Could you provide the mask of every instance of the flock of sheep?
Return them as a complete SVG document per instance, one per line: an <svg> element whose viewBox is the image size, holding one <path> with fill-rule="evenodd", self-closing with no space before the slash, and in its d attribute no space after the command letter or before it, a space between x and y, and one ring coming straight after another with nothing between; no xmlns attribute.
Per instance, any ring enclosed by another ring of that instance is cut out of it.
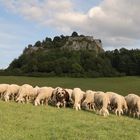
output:
<svg viewBox="0 0 140 140"><path fill-rule="evenodd" d="M139 96L134 94L130 94L126 96L125 97L116 93L112 92L108 92L96 91L88 90L85 92L83 91L79 88L70 89L66 89L59 87L54 88L50 87L37 87L39 86L33 87L29 84L25 84L21 86L14 84L8 85L10 84L0 84L0 98L3 100L7 102L11 100L13 100L19 103L28 103L28 102L32 103L36 106L41 105L46 105L50 104L55 106L59 108L64 107L72 107L77 110L85 109L90 110L96 111L99 114L104 116L108 116L110 112L114 113L118 116L125 114L140 118L140 98Z"/></svg>

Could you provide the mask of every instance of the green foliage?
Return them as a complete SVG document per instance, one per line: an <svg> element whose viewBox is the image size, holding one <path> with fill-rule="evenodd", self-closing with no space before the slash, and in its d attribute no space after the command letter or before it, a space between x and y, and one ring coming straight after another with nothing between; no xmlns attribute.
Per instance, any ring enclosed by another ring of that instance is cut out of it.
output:
<svg viewBox="0 0 140 140"><path fill-rule="evenodd" d="M41 41L37 41L34 46L39 47L41 47L42 44Z"/></svg>
<svg viewBox="0 0 140 140"><path fill-rule="evenodd" d="M128 50L124 48L122 48L119 50L109 51L105 53L106 55L111 61L112 66L119 72L121 73L125 73L127 75L140 75L140 50L136 49L136 50L131 49L133 50Z"/></svg>
<svg viewBox="0 0 140 140"><path fill-rule="evenodd" d="M62 76L83 77L109 77L122 76L126 75L129 76L140 75L140 50L136 49L137 50L128 50L124 48L122 48L119 50L116 49L112 51L100 51L98 54L97 51L81 50L78 51L70 50L67 48L63 49L62 46L64 46L68 40L69 36L60 35L62 36L57 36L52 40L53 39L47 37L46 39L41 42L42 41L37 41L33 47L31 44L24 50L22 55L17 59L14 59L11 63L8 68L5 72L8 75L35 75L35 73L39 76L47 76L51 75L56 76ZM80 36L84 37L84 35L78 35L78 33L77 32L73 32L71 36L76 37ZM83 37L83 40L87 41L87 39ZM73 43L72 41L70 42L69 40L69 43Z"/></svg>
<svg viewBox="0 0 140 140"><path fill-rule="evenodd" d="M55 75L60 76L65 75L69 76L84 77L90 77L109 76L113 76L115 73L115 71L111 65L111 64L108 58L104 58L101 56L96 56L96 53L91 51L78 51L59 50L55 49L48 52L43 50L37 51L30 54L24 54L19 57L19 59L14 60L10 65L8 69L8 70L13 71L18 68L19 69L24 73L42 72L43 73L55 73Z"/></svg>
<svg viewBox="0 0 140 140"><path fill-rule="evenodd" d="M84 50L86 51L80 50L82 51L72 51L56 49L55 49L48 51L40 50L30 53L24 53L17 59L13 60L13 62L12 62L7 70L11 71L14 73L25 74L30 73L30 74L35 72L38 73L48 73L47 75L54 73L54 75L61 76L83 77L110 77L115 76L130 75L140 75L140 50L129 50L123 49L111 51L108 51L104 53L101 53L97 55L96 52L92 51Z"/></svg>
<svg viewBox="0 0 140 140"><path fill-rule="evenodd" d="M71 36L74 37L78 37L79 36L77 32L74 31Z"/></svg>

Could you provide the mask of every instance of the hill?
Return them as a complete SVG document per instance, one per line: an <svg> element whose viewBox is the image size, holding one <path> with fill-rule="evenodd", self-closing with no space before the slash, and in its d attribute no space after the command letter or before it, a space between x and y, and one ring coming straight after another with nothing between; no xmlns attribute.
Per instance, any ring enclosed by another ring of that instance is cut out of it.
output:
<svg viewBox="0 0 140 140"><path fill-rule="evenodd" d="M47 37L44 41L38 41L33 45L28 45L24 50L22 54L16 59L14 59L6 70L0 72L1 75L19 75L42 76L59 76L82 77L106 77L125 76L125 75L129 76L133 76L140 75L140 50L136 49L129 50L122 47L120 50L116 49L112 51L104 51L102 45L102 41L99 39L95 39L90 36L79 35L74 31L71 36L57 36L52 39Z"/></svg>
<svg viewBox="0 0 140 140"><path fill-rule="evenodd" d="M43 42L38 41L33 45L29 45L27 46L29 47L25 48L24 53L30 53L40 50L48 51L54 49L66 50L65 49L68 51L72 50L76 51L83 50L88 50L95 51L97 53L105 52L104 51L102 47L102 41L99 39L95 39L91 36L78 35L78 33L74 32L73 32L71 36L66 36L60 35L62 36L55 36L53 40L52 39L47 37L46 39L42 41Z"/></svg>

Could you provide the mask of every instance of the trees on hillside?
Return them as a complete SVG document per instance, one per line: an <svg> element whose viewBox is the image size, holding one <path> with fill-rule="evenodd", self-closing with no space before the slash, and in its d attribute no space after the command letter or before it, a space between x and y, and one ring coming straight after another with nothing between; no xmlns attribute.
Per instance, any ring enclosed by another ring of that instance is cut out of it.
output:
<svg viewBox="0 0 140 140"><path fill-rule="evenodd" d="M18 59L14 59L11 63L6 71L6 72L10 72L23 74L28 73L44 73L48 75L66 76L85 77L99 77L110 76L131 75L140 75L140 50L137 49L133 50L128 50L124 48L119 49L121 50L116 49L112 51L109 51L97 53L97 51L81 50L77 51L66 49L61 49L61 48L67 41L69 37L70 36L66 36L62 35L61 36L57 36L53 39L46 37L46 39L41 42L42 41L38 41L33 45L28 45L28 47L24 49L23 53ZM71 36L76 37L80 36L84 37L84 35L78 35L78 33L77 32L73 32Z"/></svg>

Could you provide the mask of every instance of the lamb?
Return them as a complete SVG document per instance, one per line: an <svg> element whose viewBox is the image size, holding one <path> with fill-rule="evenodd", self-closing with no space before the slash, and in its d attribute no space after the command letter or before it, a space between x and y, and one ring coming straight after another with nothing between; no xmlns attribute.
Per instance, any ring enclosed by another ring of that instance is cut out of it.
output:
<svg viewBox="0 0 140 140"><path fill-rule="evenodd" d="M4 98L4 99L6 102L10 100L10 98L13 99L15 99L18 93L20 86L19 86L15 84L10 84L12 85L9 85L5 93Z"/></svg>
<svg viewBox="0 0 140 140"><path fill-rule="evenodd" d="M25 103L26 101L26 104L29 100L29 96L34 94L34 89L31 85L27 84L25 84L20 87L16 101L18 102Z"/></svg>
<svg viewBox="0 0 140 140"><path fill-rule="evenodd" d="M133 117L138 116L136 117L140 118L140 97L138 95L132 94L127 94L129 95L125 96L125 99L127 103L128 109L128 113L129 115L133 115Z"/></svg>
<svg viewBox="0 0 140 140"><path fill-rule="evenodd" d="M126 113L127 109L127 105L124 97L118 94L116 94L112 95L112 97L110 99L110 105L112 109L115 113L116 115L120 116L125 113L123 112L125 111Z"/></svg>
<svg viewBox="0 0 140 140"><path fill-rule="evenodd" d="M0 98L3 99L4 95L4 94L6 91L9 85L10 84L0 84Z"/></svg>
<svg viewBox="0 0 140 140"><path fill-rule="evenodd" d="M82 107L85 109L91 109L89 110L93 109L95 112L94 103L94 94L97 93L91 90L87 90L85 94L85 99L82 104Z"/></svg>
<svg viewBox="0 0 140 140"><path fill-rule="evenodd" d="M35 100L34 103L35 106L42 104L44 104L48 105L48 102L51 98L54 88L50 87L43 87L38 90L38 95Z"/></svg>
<svg viewBox="0 0 140 140"><path fill-rule="evenodd" d="M108 106L110 103L108 96L103 92L99 91L95 93L94 97L95 107L97 110L98 112L99 110L99 114L104 116L108 116L109 115Z"/></svg>
<svg viewBox="0 0 140 140"><path fill-rule="evenodd" d="M73 109L74 107L77 111L80 110L81 110L81 105L85 97L85 92L84 92L79 88L74 88L72 94L72 98L74 102Z"/></svg>

